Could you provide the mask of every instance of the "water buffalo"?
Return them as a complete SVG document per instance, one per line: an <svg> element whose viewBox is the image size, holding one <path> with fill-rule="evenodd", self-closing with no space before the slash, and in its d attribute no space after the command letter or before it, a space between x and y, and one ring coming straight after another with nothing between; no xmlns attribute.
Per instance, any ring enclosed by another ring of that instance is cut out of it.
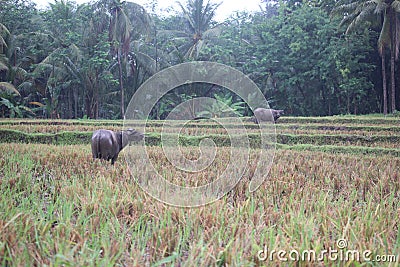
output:
<svg viewBox="0 0 400 267"><path fill-rule="evenodd" d="M112 166L117 159L119 153L129 142L133 141L136 142L142 140L145 135L133 129L129 129L124 131L115 132L110 130L101 129L95 131L92 136L92 145L91 143L92 150L92 154L94 159L98 158L100 159L111 160Z"/></svg>
<svg viewBox="0 0 400 267"><path fill-rule="evenodd" d="M272 123L272 118L274 122L276 122L280 116L284 114L284 110L267 109L263 108L256 108L254 111L254 116L253 121L256 123L258 123L262 121L271 121Z"/></svg>

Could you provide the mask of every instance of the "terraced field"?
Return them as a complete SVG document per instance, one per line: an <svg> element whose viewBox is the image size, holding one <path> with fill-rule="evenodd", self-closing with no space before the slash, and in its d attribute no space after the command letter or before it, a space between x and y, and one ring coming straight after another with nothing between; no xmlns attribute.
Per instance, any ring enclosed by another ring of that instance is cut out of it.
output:
<svg viewBox="0 0 400 267"><path fill-rule="evenodd" d="M103 128L118 130L124 125L122 121L0 120L0 261L3 266L37 265L68 266L248 266L287 264L293 266L321 266L398 265L400 250L400 118L376 116L340 116L336 117L307 118L283 117L276 125L276 151L272 167L267 179L257 191L250 193L248 187L254 171L260 140L260 135L256 124L245 122L251 146L249 165L240 181L233 190L212 204L195 208L180 208L167 205L154 199L141 189L132 176L122 156L114 166L91 158L90 140L93 130ZM218 153L210 167L201 172L193 173L177 172L164 155L160 136L164 121L152 121L146 126L148 155L158 172L170 182L184 186L199 186L207 184L220 175L230 160L230 140L226 129L209 121L188 122L180 132L181 149L188 158L195 159L200 155L197 146L203 138L211 138L217 143ZM226 122L226 127L233 129L240 126Z"/></svg>

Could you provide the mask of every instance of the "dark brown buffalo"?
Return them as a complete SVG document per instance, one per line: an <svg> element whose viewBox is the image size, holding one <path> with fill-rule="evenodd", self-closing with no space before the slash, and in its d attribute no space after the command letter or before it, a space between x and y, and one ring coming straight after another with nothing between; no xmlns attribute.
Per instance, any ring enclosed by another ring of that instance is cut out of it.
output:
<svg viewBox="0 0 400 267"><path fill-rule="evenodd" d="M119 152L127 145L132 141L136 142L142 140L144 136L143 134L133 129L129 129L124 131L115 132L110 130L101 129L95 131L92 136L92 145L91 143L93 159L100 158L98 159L111 160L112 166L117 159Z"/></svg>

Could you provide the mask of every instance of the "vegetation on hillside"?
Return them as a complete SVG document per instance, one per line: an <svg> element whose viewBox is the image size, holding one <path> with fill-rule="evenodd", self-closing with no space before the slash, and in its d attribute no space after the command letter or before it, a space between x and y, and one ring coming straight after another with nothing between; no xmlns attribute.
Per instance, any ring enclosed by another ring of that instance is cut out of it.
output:
<svg viewBox="0 0 400 267"><path fill-rule="evenodd" d="M195 60L215 61L229 65L243 72L255 81L272 107L283 109L290 115L322 115L380 113L395 112L399 105L398 52L399 5L397 0L369 5L360 0L346 1L321 0L317 1L260 1L261 11L253 14L241 13L234 14L224 22L216 22L214 18L220 7L212 1L193 0L181 1L174 11L161 15L130 2L104 0L78 5L73 1L56 0L44 10L38 10L30 0L3 0L0 9L0 117L82 118L100 118L113 119L122 118L125 108L132 96L142 83L159 70L184 62ZM225 89L215 85L194 84L175 89L161 99L151 113L152 118L165 118L169 111L184 100L199 96L226 96L226 102L236 106L243 101ZM244 105L239 111L243 115L250 116Z"/></svg>

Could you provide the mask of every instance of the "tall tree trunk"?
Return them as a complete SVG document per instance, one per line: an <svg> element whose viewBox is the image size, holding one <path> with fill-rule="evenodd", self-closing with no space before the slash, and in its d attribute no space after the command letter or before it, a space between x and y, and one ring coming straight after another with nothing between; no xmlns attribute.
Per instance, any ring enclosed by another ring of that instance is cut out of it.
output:
<svg viewBox="0 0 400 267"><path fill-rule="evenodd" d="M394 49L392 49L391 54L391 111L393 114L396 110L396 105L395 88L396 90L395 81L395 60Z"/></svg>
<svg viewBox="0 0 400 267"><path fill-rule="evenodd" d="M385 57L384 52L382 52L381 59L382 57L381 63L382 61L382 76L383 94L383 111L384 115L387 115L388 111L388 107L387 102L388 104L387 97L387 87L386 74Z"/></svg>
<svg viewBox="0 0 400 267"><path fill-rule="evenodd" d="M390 57L390 72L391 78L390 76L391 81L390 84L392 88L392 108L392 112L393 114L396 110L396 84L394 75L395 73L395 64L394 51L392 51L392 53Z"/></svg>
<svg viewBox="0 0 400 267"><path fill-rule="evenodd" d="M156 53L155 60L156 60L155 63L156 67L155 65L155 71L158 72L158 46L157 33L157 29L155 26L155 36L154 34L155 38L155 55Z"/></svg>
<svg viewBox="0 0 400 267"><path fill-rule="evenodd" d="M91 99L92 97L88 95L86 95L85 98L85 104L86 114L87 118L94 118L92 117L91 108Z"/></svg>
<svg viewBox="0 0 400 267"><path fill-rule="evenodd" d="M78 117L78 98L79 100L78 90L75 86L73 90L74 104L74 118L77 119Z"/></svg>
<svg viewBox="0 0 400 267"><path fill-rule="evenodd" d="M357 103L356 96L354 96L353 99L354 109L353 114L356 115L357 115L358 107L357 108Z"/></svg>
<svg viewBox="0 0 400 267"><path fill-rule="evenodd" d="M120 48L118 48L117 53L118 64L119 72L119 81L121 96L121 116L123 120L125 115L124 104L124 96L123 79L122 67L121 60L121 53Z"/></svg>
<svg viewBox="0 0 400 267"><path fill-rule="evenodd" d="M94 90L94 94L93 113L95 119L98 119L99 115L98 113L99 109L98 107L99 103L99 99L98 86L95 86Z"/></svg>
<svg viewBox="0 0 400 267"><path fill-rule="evenodd" d="M68 119L72 119L73 117L73 91L70 89L68 92L68 97L67 101L68 105Z"/></svg>
<svg viewBox="0 0 400 267"><path fill-rule="evenodd" d="M397 31L398 17L397 19L398 14L394 8L390 7L389 10L389 14L388 14L391 22L390 24L391 46L390 50L391 54L391 62L390 60L391 68L391 111L393 114L396 110L396 97L395 70L395 60L397 60L398 56L398 46L397 39L398 41ZM391 0L390 3L392 2Z"/></svg>

